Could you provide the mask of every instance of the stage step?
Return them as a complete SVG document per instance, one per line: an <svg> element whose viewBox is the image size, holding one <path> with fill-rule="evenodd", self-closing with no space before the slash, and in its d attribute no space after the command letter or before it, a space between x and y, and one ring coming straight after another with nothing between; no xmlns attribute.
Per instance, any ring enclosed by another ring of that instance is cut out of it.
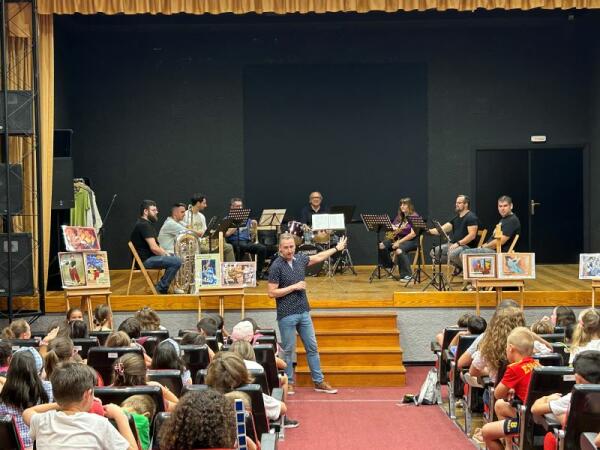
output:
<svg viewBox="0 0 600 450"><path fill-rule="evenodd" d="M344 367L330 366L322 366L322 370L325 375L326 380L335 388L342 387L391 387L404 386L406 382L406 369L401 365L374 367L370 365L364 366L348 366ZM301 367L296 369L296 382L298 386L309 387L313 387L310 371L307 367Z"/></svg>
<svg viewBox="0 0 600 450"><path fill-rule="evenodd" d="M397 328L397 318L395 313L372 314L362 313L337 313L333 314L311 314L319 349L322 370L328 382L337 387L347 387L404 386L406 370L402 362L403 352L399 342L399 332ZM306 352L298 335L297 340L297 355L296 382L298 386L312 386L312 381L306 358Z"/></svg>
<svg viewBox="0 0 600 450"><path fill-rule="evenodd" d="M341 347L337 348L319 347L320 360L322 365L339 367L363 365L367 362L373 366L390 366L395 365L402 360L403 352L401 348L397 347L354 347ZM298 348L297 353L298 366L307 366L306 357L306 352L304 348Z"/></svg>

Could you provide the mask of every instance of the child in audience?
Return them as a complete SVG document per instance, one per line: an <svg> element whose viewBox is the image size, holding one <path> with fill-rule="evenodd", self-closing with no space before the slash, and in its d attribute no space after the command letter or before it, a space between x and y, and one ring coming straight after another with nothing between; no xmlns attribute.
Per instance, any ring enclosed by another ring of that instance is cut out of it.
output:
<svg viewBox="0 0 600 450"><path fill-rule="evenodd" d="M98 306L94 309L93 318L94 325L93 330L96 331L112 331L110 325L112 321L112 314L111 310L108 305L104 304Z"/></svg>
<svg viewBox="0 0 600 450"><path fill-rule="evenodd" d="M454 337L450 343L449 348L450 352L454 355L457 347L460 336L475 335L480 335L485 332L487 325L486 320L482 317L474 315L468 318L467 325L467 331L459 331Z"/></svg>
<svg viewBox="0 0 600 450"><path fill-rule="evenodd" d="M600 312L592 307L581 312L579 318L579 322L574 331L570 351L570 356L569 363L572 364L575 357L579 352L587 350L600 350Z"/></svg>
<svg viewBox="0 0 600 450"><path fill-rule="evenodd" d="M151 369L158 370L180 370L182 382L184 384L192 384L192 381L190 371L186 369L184 362L181 357L181 350L179 344L172 339L165 339L157 347L154 352L152 359Z"/></svg>
<svg viewBox="0 0 600 450"><path fill-rule="evenodd" d="M160 325L160 317L151 307L145 306L136 312L135 317L139 322L141 326L141 330L145 331L149 331L166 330L166 328Z"/></svg>
<svg viewBox="0 0 600 450"><path fill-rule="evenodd" d="M120 325L118 329L119 332L124 332L130 339L130 344L125 346L131 346L141 348L143 352L145 362L147 367L150 367L151 363L151 358L147 355L145 350L143 344L147 339L147 337L141 337L141 331L142 329L139 320L133 317L131 317L124 320Z"/></svg>
<svg viewBox="0 0 600 450"><path fill-rule="evenodd" d="M544 320L543 319L533 323L530 328L532 332L533 332L539 335L542 334L552 334L554 331L554 327L550 321Z"/></svg>
<svg viewBox="0 0 600 450"><path fill-rule="evenodd" d="M205 391L192 391L183 396L180 403L176 406L171 415L162 426L159 433L160 448L164 450L202 448L234 448L236 444L236 421L234 408L231 401L221 393L210 389Z"/></svg>
<svg viewBox="0 0 600 450"><path fill-rule="evenodd" d="M66 322L68 323L74 320L79 320L83 321L83 314L82 310L78 307L72 307L67 311L66 316Z"/></svg>
<svg viewBox="0 0 600 450"><path fill-rule="evenodd" d="M28 322L22 319L19 319L14 321L7 327L3 329L0 335L0 339L31 339L31 330Z"/></svg>
<svg viewBox="0 0 600 450"><path fill-rule="evenodd" d="M251 322L247 320L244 320L239 322L233 327L231 335L231 341L234 342L242 340L248 342L252 342L254 337L254 330Z"/></svg>
<svg viewBox="0 0 600 450"><path fill-rule="evenodd" d="M482 429L482 437L489 450L500 450L504 448L498 439L507 438L506 448L511 448L509 444L511 435L519 433L519 423L516 410L510 403L514 398L526 402L532 370L540 364L532 358L534 343L533 333L525 327L517 327L507 336L505 351L507 360L509 364L502 379L495 388L494 395L497 400L495 404L495 410L499 420L494 422L487 423Z"/></svg>
<svg viewBox="0 0 600 450"><path fill-rule="evenodd" d="M467 327L469 318L473 316L473 314L471 313L466 313L459 317L459 318L457 322L457 326L462 328L466 328ZM442 331L436 335L436 341L441 347L443 344L443 340L444 332Z"/></svg>
<svg viewBox="0 0 600 450"><path fill-rule="evenodd" d="M111 404L104 406L105 418L98 415L88 413L92 405L93 399L94 375L88 366L76 363L66 363L53 373L51 380L57 403L51 403L34 406L25 410L23 414L24 421L30 428L31 438L36 441L36 449L41 450L47 450L59 448L88 448L118 450L122 449L133 450L137 449L137 444L129 426L128 419L118 406ZM117 429L110 424L106 418L112 418L116 423Z"/></svg>
<svg viewBox="0 0 600 450"><path fill-rule="evenodd" d="M189 331L191 332L186 332L182 337L181 341L181 345L206 345L206 340L204 336L203 336L199 333Z"/></svg>
<svg viewBox="0 0 600 450"><path fill-rule="evenodd" d="M10 342L4 341L0 341L0 377L4 377L8 369L9 364L12 357L12 346Z"/></svg>
<svg viewBox="0 0 600 450"><path fill-rule="evenodd" d="M204 316L197 324L197 329L200 334L204 336L215 336L217 329L217 325L215 321L212 317Z"/></svg>
<svg viewBox="0 0 600 450"><path fill-rule="evenodd" d="M171 392L168 388L155 381L147 381L147 370L143 359L140 355L132 353L127 353L118 358L113 365L114 372L111 386L136 386L153 385L161 388L167 412L171 410L178 401L177 396Z"/></svg>
<svg viewBox="0 0 600 450"><path fill-rule="evenodd" d="M229 333L227 331L224 326L224 320L222 316L218 314L214 313L209 313L211 314L207 314L207 316L213 318L216 324L217 328L217 330L220 330L222 334L224 340L225 340L229 337Z"/></svg>
<svg viewBox="0 0 600 450"><path fill-rule="evenodd" d="M600 384L600 351L594 350L586 350L577 354L573 363L576 384ZM551 395L543 397L535 401L531 408L532 415L542 416L549 413L553 413L564 426L568 414L571 401L571 393L564 395L557 393ZM556 449L556 440L553 433L547 433L544 442L544 449Z"/></svg>
<svg viewBox="0 0 600 450"><path fill-rule="evenodd" d="M71 320L67 325L66 330L66 334L72 339L89 338L89 331L87 322L80 320Z"/></svg>
<svg viewBox="0 0 600 450"><path fill-rule="evenodd" d="M250 396L244 392L240 391L232 391L225 394L226 398L234 402L237 400L241 400L243 403L246 414L246 418L250 414L252 414L252 404ZM248 450L257 450L257 446L251 438L246 435L247 444L248 446Z"/></svg>
<svg viewBox="0 0 600 450"><path fill-rule="evenodd" d="M105 346L110 348L121 347L127 347L132 346L131 340L125 332L121 331L114 331L109 334L105 342Z"/></svg>
<svg viewBox="0 0 600 450"><path fill-rule="evenodd" d="M140 442L143 450L148 450L150 446L150 424L156 412L156 406L152 398L148 395L133 395L122 402L121 407L124 411L130 414L134 419Z"/></svg>
<svg viewBox="0 0 600 450"><path fill-rule="evenodd" d="M53 339L48 346L48 350L44 356L46 379L50 379L51 375L61 363L72 361L77 356L76 362L81 362L81 358L78 357L74 348L73 342L70 338L64 337L58 337Z"/></svg>
<svg viewBox="0 0 600 450"><path fill-rule="evenodd" d="M23 419L23 412L29 407L43 403L47 403L53 399L51 383L42 381L40 375L42 368L42 360L39 354L35 357L36 350L28 351L24 348L16 352L12 358L7 373L6 381L0 393L0 415L10 415L14 417L17 428L26 448L32 448L34 440L30 437L29 428Z"/></svg>

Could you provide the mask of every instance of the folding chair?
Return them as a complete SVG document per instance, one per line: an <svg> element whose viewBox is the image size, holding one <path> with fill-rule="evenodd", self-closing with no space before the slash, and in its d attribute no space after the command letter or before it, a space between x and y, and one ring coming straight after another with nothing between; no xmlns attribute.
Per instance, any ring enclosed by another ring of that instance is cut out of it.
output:
<svg viewBox="0 0 600 450"><path fill-rule="evenodd" d="M156 290L155 285L158 281L160 275L161 269L146 269L143 264L140 257L131 241L129 241L128 246L133 257L129 277L127 288L126 295L129 295L131 286L132 280L134 273L142 273L145 280L153 295L158 295ZM157 279L156 283L153 282L148 273L148 270L155 270L157 274ZM136 265L138 266L138 269L135 269Z"/></svg>

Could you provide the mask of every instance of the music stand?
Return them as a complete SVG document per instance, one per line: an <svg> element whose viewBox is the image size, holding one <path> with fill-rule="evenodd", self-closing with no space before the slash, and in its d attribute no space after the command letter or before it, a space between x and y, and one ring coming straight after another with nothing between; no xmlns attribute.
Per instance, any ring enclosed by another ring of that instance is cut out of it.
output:
<svg viewBox="0 0 600 450"><path fill-rule="evenodd" d="M415 285L418 283L420 284L422 280L421 277L422 275L429 279L431 278L422 268L422 263L420 255L422 254L421 237L427 228L426 220L419 216L414 216L411 218L410 216L406 216L406 220L411 226L416 235L417 243L417 266L414 270L409 280L406 282L405 287L409 287L408 286L412 280Z"/></svg>
<svg viewBox="0 0 600 450"><path fill-rule="evenodd" d="M237 243L236 248L236 259L239 261L241 257L240 237L240 230L248 221L251 209L247 209L241 208L237 209L232 207L229 212L228 218L232 220L232 227L236 228Z"/></svg>
<svg viewBox="0 0 600 450"><path fill-rule="evenodd" d="M347 246L341 253L333 265L332 271L334 275L339 269L342 274L347 270L350 270L356 277L357 273L355 270L349 249ZM339 205L330 207L330 214L344 214L345 225L346 225L352 222L352 218L356 209L355 205ZM347 234L347 232L343 234Z"/></svg>
<svg viewBox="0 0 600 450"><path fill-rule="evenodd" d="M393 230L392 224L390 218L387 214L361 214L361 218L368 231L376 232L377 256L379 253L379 244L381 241L380 235L382 231L389 231ZM374 278L381 279L381 268L391 277L397 281L400 279L391 273L393 268L387 268L381 265L378 257L378 262L376 267L371 274L369 280L370 284Z"/></svg>
<svg viewBox="0 0 600 450"><path fill-rule="evenodd" d="M276 227L280 226L283 222L284 217L287 209L264 209L258 222L258 227Z"/></svg>
<svg viewBox="0 0 600 450"><path fill-rule="evenodd" d="M344 214L345 224L351 223L356 207L355 205L339 205L337 206L332 206L329 210L329 214Z"/></svg>
<svg viewBox="0 0 600 450"><path fill-rule="evenodd" d="M430 281L423 289L423 291L427 290L429 286L433 286L436 290L441 291L450 290L450 285L445 275L442 271L442 238L446 240L448 247L447 256L449 252L449 248L450 238L447 233L443 229L439 221L433 220L432 222L438 233L439 239L438 238L439 257L436 255L435 248L433 249L434 257L438 259L433 261L433 273ZM437 264L437 270L435 269Z"/></svg>

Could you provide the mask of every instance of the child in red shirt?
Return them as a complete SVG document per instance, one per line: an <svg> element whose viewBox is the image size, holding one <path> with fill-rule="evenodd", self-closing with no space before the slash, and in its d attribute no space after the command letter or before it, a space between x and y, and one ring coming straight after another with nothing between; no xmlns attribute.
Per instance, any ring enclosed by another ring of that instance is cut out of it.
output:
<svg viewBox="0 0 600 450"><path fill-rule="evenodd" d="M500 420L486 424L482 429L482 436L489 450L499 450L506 448L500 443L500 438L506 438L506 447L510 449L510 435L519 433L519 426L516 409L509 403L515 397L524 402L526 401L532 372L539 363L531 357L534 347L534 338L530 330L524 327L516 327L509 335L507 339L506 355L509 365L500 383L496 386L494 394L497 400L495 404L495 412Z"/></svg>

